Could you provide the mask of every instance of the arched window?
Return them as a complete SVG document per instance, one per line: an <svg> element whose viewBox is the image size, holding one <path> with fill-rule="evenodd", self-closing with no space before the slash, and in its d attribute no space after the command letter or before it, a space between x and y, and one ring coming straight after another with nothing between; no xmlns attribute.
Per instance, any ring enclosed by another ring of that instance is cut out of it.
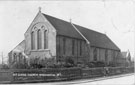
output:
<svg viewBox="0 0 135 85"><path fill-rule="evenodd" d="M42 34L40 28L37 32L37 48L40 49L42 48Z"/></svg>
<svg viewBox="0 0 135 85"><path fill-rule="evenodd" d="M94 55L94 61L97 61L97 49L95 48L93 53Z"/></svg>
<svg viewBox="0 0 135 85"><path fill-rule="evenodd" d="M18 55L19 60L17 61L21 62L22 60L22 53L19 53L19 57Z"/></svg>
<svg viewBox="0 0 135 85"><path fill-rule="evenodd" d="M82 55L82 42L80 40L80 55Z"/></svg>
<svg viewBox="0 0 135 85"><path fill-rule="evenodd" d="M17 60L17 56L15 52L13 56L14 60L13 62L16 62Z"/></svg>
<svg viewBox="0 0 135 85"><path fill-rule="evenodd" d="M63 54L67 53L66 52L66 38L63 38Z"/></svg>
<svg viewBox="0 0 135 85"><path fill-rule="evenodd" d="M31 34L31 48L32 50L35 49L35 36L33 31Z"/></svg>
<svg viewBox="0 0 135 85"><path fill-rule="evenodd" d="M45 30L44 33L44 49L47 49L47 30Z"/></svg>
<svg viewBox="0 0 135 85"><path fill-rule="evenodd" d="M105 50L105 60L107 63L108 59L108 50Z"/></svg>
<svg viewBox="0 0 135 85"><path fill-rule="evenodd" d="M73 39L72 41L72 55L74 55L75 45L75 41Z"/></svg>

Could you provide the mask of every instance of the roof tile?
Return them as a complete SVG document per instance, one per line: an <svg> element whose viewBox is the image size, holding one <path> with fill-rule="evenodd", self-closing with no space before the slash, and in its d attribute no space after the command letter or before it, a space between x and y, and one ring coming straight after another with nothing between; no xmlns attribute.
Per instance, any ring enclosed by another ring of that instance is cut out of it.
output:
<svg viewBox="0 0 135 85"><path fill-rule="evenodd" d="M91 45L92 46L111 49L117 50L121 50L106 36L107 35L94 31L89 29L78 25L74 24L79 31L90 41ZM44 14L43 14L52 25L54 26L58 33L56 34L61 35L62 35L75 38L82 39L84 40L82 36L74 29L70 22L65 21L51 16Z"/></svg>

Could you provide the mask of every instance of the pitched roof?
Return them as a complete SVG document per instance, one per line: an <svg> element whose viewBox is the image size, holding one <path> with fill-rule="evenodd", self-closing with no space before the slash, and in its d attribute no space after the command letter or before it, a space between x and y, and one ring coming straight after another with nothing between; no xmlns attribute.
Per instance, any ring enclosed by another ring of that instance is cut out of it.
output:
<svg viewBox="0 0 135 85"><path fill-rule="evenodd" d="M74 24L79 31L90 41L91 45L92 46L111 49L117 50L121 50L106 36L107 35L94 31L89 29L78 25ZM58 36L59 35L62 35L75 38L82 39L84 40L82 36L74 29L70 22L65 21L51 16L44 14L43 14L47 19L54 27L57 31Z"/></svg>
<svg viewBox="0 0 135 85"><path fill-rule="evenodd" d="M75 25L84 36L90 41L92 46L100 47L103 48L107 48L111 49L120 50L108 37L104 34L91 30L83 27L81 27L77 25Z"/></svg>
<svg viewBox="0 0 135 85"><path fill-rule="evenodd" d="M25 49L25 40L24 40L18 44L12 51L15 52L23 52Z"/></svg>
<svg viewBox="0 0 135 85"><path fill-rule="evenodd" d="M59 35L62 35L70 37L78 38L79 39L83 39L83 38L72 26L69 22L56 18L53 17L45 14L43 14L47 19L54 27L57 31L58 36Z"/></svg>

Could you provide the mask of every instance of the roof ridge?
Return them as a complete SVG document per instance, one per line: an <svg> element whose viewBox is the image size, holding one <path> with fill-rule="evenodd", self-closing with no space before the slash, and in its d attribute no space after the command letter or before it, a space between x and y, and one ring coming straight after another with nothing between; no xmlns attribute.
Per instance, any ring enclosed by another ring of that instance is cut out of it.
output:
<svg viewBox="0 0 135 85"><path fill-rule="evenodd" d="M47 14L42 13L43 15L51 17L59 20L62 21L69 23L68 21L55 17L51 16Z"/></svg>
<svg viewBox="0 0 135 85"><path fill-rule="evenodd" d="M81 27L90 31L91 31L105 35L104 33L98 32L94 30L88 28L74 23L72 23L73 25ZM63 21L70 24L71 23L67 21L56 17L51 16L47 14L42 13L43 15L51 17L57 19L61 21Z"/></svg>

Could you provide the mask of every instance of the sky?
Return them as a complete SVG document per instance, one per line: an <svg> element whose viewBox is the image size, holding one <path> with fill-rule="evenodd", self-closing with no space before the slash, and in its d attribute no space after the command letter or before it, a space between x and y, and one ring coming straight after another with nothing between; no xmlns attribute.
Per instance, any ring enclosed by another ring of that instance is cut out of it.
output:
<svg viewBox="0 0 135 85"><path fill-rule="evenodd" d="M135 1L133 0L100 0L92 1L94 0L86 1L88 0L83 1L79 0L80 1L71 1L73 0L67 1L63 1L59 0L61 1L0 1L0 56L1 56L3 51L4 57L7 57L7 53L13 49L16 46L23 40L24 40L24 34L28 28L32 21L39 11L38 8L41 7L41 12L67 21L69 21L71 17L73 23L74 23L102 33L104 33L122 50L120 51L125 51L130 50L132 58L134 55L134 47L135 47L134 43L135 34L134 36L135 30Z"/></svg>

